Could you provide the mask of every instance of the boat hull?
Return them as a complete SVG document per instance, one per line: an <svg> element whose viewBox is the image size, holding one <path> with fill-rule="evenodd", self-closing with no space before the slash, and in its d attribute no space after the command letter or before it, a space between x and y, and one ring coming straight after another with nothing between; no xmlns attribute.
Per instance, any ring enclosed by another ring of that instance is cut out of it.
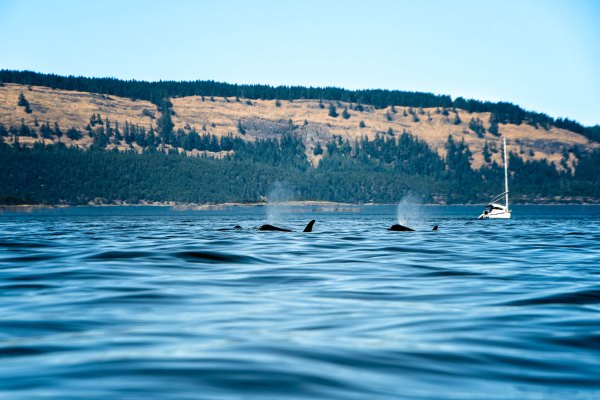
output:
<svg viewBox="0 0 600 400"><path fill-rule="evenodd" d="M491 213L486 213L488 214L483 213L477 218L479 219L511 219L512 213L512 212L508 211L510 212L501 211L503 212Z"/></svg>

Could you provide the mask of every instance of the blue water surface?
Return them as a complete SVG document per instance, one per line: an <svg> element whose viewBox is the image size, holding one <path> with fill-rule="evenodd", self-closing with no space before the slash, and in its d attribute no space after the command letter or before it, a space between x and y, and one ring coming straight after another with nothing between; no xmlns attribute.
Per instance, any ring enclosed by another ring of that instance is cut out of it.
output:
<svg viewBox="0 0 600 400"><path fill-rule="evenodd" d="M600 206L515 206L512 220L476 221L482 207L436 206L397 210L395 206L228 207L214 211L177 211L167 207L87 207L0 213L0 397L77 399L88 398L267 399L599 399L600 391ZM256 231L266 220L298 231L289 233ZM390 232L385 229L399 219L417 232ZM313 233L301 233L306 221L317 219ZM244 230L226 230L240 224Z"/></svg>

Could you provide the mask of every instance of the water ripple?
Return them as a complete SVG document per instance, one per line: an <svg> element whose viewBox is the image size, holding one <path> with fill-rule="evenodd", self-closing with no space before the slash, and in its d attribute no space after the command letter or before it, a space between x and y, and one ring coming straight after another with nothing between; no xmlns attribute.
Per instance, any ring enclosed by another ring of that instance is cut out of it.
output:
<svg viewBox="0 0 600 400"><path fill-rule="evenodd" d="M385 229L395 223L396 207L364 206L357 213L319 212L301 208L286 216L281 226L302 227L313 217L318 221L312 234L256 231L265 219L263 208L230 208L220 211L154 211L150 208L80 208L0 214L0 398L44 398L313 399L466 399L591 399L600 398L600 330L599 326L600 294L597 285L600 272L600 207L516 207L513 221L475 221L479 207L426 207L416 232L390 232ZM221 230L240 224L244 230ZM432 225L440 225L440 232L429 232Z"/></svg>

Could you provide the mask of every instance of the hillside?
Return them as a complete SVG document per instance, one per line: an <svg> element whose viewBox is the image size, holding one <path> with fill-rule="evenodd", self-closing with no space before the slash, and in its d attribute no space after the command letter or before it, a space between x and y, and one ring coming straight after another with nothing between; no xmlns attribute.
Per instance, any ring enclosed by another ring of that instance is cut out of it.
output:
<svg viewBox="0 0 600 400"><path fill-rule="evenodd" d="M71 77L2 70L0 74L0 157L3 167L0 177L0 204L110 204L159 202L208 203L264 201L279 181L294 200L350 202L395 202L408 194L416 194L426 202L444 204L485 202L499 191L503 183L500 147L501 137L507 137L512 198L515 203L600 203L600 179L596 169L600 162L600 126L585 127L575 121L524 110L513 104L484 102L427 93L378 90L363 90L230 84L207 81L179 82L145 82L100 78Z"/></svg>
<svg viewBox="0 0 600 400"><path fill-rule="evenodd" d="M260 138L275 138L290 130L304 142L309 160L316 165L322 156L314 156L314 147L319 143L323 146L335 136L340 136L352 142L365 137L372 139L377 135L397 135L406 131L429 144L442 157L445 153L445 144L450 134L458 141L463 140L473 154L471 167L478 168L484 163L483 150L487 142L493 161L500 162L498 149L501 135L507 137L509 149L525 160L548 160L560 169L565 165L572 169L575 158L572 149L587 150L598 148L597 144L581 134L553 126L545 128L524 124L498 123L497 134L489 133L491 112L470 112L456 108L432 107L405 107L398 105L382 108L350 102L313 99L290 100L270 100L209 96L171 97L173 130L187 135L193 130L218 136L234 135L250 141ZM56 121L63 131L73 127L84 133L93 114L122 128L126 123L157 131L161 113L160 108L147 100L135 100L117 96L6 83L0 87L0 123L7 127L18 127L23 123L32 128L48 122L52 127ZM19 137L20 144L29 144L41 140L47 143L60 141L67 145L88 148L94 142L90 136L84 134L80 140L71 140L64 136L45 139L29 137ZM105 147L126 150L132 147L142 151L136 144L110 143ZM30 114L19 104L19 93L23 93L30 106ZM478 119L484 131L477 134L472 128ZM330 106L335 107L338 117L329 116ZM343 116L345 108L349 115Z"/></svg>

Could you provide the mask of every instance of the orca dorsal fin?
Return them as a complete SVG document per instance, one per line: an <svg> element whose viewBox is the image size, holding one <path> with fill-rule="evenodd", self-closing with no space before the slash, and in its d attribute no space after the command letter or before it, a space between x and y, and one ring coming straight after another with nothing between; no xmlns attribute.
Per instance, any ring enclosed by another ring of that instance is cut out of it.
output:
<svg viewBox="0 0 600 400"><path fill-rule="evenodd" d="M313 226L316 221L315 220L311 220L306 226L303 232L312 232L312 230Z"/></svg>
<svg viewBox="0 0 600 400"><path fill-rule="evenodd" d="M437 231L438 229L438 225L435 225L432 230L433 231Z"/></svg>

